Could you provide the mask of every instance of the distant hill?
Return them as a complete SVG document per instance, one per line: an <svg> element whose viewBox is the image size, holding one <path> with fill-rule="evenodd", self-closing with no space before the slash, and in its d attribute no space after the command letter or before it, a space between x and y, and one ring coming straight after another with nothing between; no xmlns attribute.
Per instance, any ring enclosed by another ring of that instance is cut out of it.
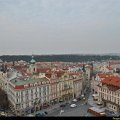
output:
<svg viewBox="0 0 120 120"><path fill-rule="evenodd" d="M64 55L34 55L34 59L38 62L38 61L45 62L61 61L66 62L79 62L94 61L108 60L110 59L115 60L119 60L120 58L120 56L114 55L80 55L70 54L66 54ZM4 56L0 56L0 60L1 59L4 61L9 61L7 62L12 61L16 61L23 60L29 62L31 59L31 55L2 55Z"/></svg>

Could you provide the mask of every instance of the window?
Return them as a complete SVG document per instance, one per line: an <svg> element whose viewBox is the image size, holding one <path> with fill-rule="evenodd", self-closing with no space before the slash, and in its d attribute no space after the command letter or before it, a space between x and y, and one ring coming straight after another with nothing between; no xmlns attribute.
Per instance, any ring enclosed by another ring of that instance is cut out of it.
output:
<svg viewBox="0 0 120 120"><path fill-rule="evenodd" d="M29 103L26 103L26 107L29 107Z"/></svg>
<svg viewBox="0 0 120 120"><path fill-rule="evenodd" d="M31 105L34 105L33 101L31 101Z"/></svg>
<svg viewBox="0 0 120 120"><path fill-rule="evenodd" d="M15 100L18 102L18 99Z"/></svg>
<svg viewBox="0 0 120 120"><path fill-rule="evenodd" d="M49 94L49 86L47 86L46 89L46 95Z"/></svg>
<svg viewBox="0 0 120 120"><path fill-rule="evenodd" d="M21 104L21 108L23 108L23 104Z"/></svg>
<svg viewBox="0 0 120 120"><path fill-rule="evenodd" d="M21 102L23 102L23 97L21 97Z"/></svg>
<svg viewBox="0 0 120 120"><path fill-rule="evenodd" d="M37 93L37 89L36 87L36 91Z"/></svg>
<svg viewBox="0 0 120 120"><path fill-rule="evenodd" d="M27 96L28 94L28 90L27 89L25 93L26 93Z"/></svg>
<svg viewBox="0 0 120 120"><path fill-rule="evenodd" d="M33 95L31 95L31 99L33 99Z"/></svg>
<svg viewBox="0 0 120 120"><path fill-rule="evenodd" d="M33 94L33 89L31 89L31 94Z"/></svg>
<svg viewBox="0 0 120 120"><path fill-rule="evenodd" d="M41 88L39 88L39 92L41 92Z"/></svg>
<svg viewBox="0 0 120 120"><path fill-rule="evenodd" d="M17 98L19 95L19 93L17 91L16 94Z"/></svg>
<svg viewBox="0 0 120 120"><path fill-rule="evenodd" d="M23 96L23 92L21 90L21 98Z"/></svg>
<svg viewBox="0 0 120 120"><path fill-rule="evenodd" d="M44 86L43 89L43 95L46 95L46 86Z"/></svg>
<svg viewBox="0 0 120 120"><path fill-rule="evenodd" d="M41 82L39 82L39 85L41 85Z"/></svg>
<svg viewBox="0 0 120 120"><path fill-rule="evenodd" d="M30 100L29 99L28 95L26 95L26 101Z"/></svg>
<svg viewBox="0 0 120 120"><path fill-rule="evenodd" d="M37 93L36 92L35 97L37 97Z"/></svg>

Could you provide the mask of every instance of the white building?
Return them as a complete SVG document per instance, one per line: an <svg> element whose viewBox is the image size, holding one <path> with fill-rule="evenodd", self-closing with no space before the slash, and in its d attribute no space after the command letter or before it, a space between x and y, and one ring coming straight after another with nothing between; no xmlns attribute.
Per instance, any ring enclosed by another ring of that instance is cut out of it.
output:
<svg viewBox="0 0 120 120"><path fill-rule="evenodd" d="M9 91L8 96L9 100L11 103L16 113L16 115L23 115L31 113L33 111L37 111L41 109L44 105L45 104L49 102L50 98L49 99L50 93L50 81L46 78L33 79L31 78L19 78L21 77L13 79L9 82Z"/></svg>
<svg viewBox="0 0 120 120"><path fill-rule="evenodd" d="M114 113L119 113L120 115L120 77L116 76L110 76L112 77L108 77L102 80L100 84L98 86L98 103L104 104L102 105L110 110L116 112Z"/></svg>

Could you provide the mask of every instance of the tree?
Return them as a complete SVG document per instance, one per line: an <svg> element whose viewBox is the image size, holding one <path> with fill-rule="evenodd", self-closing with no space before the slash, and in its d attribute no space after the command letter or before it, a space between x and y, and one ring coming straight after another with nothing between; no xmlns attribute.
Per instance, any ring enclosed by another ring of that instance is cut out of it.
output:
<svg viewBox="0 0 120 120"><path fill-rule="evenodd" d="M9 105L8 97L4 90L3 91L0 87L0 108L8 109Z"/></svg>

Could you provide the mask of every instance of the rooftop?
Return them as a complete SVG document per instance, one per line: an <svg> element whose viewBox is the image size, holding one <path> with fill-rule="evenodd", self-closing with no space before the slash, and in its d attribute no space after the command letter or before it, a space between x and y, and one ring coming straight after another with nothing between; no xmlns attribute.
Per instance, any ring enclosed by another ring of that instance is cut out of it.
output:
<svg viewBox="0 0 120 120"><path fill-rule="evenodd" d="M36 82L48 80L45 76L44 78L39 78L35 79L31 78L16 78L11 80L11 84L12 83L17 86L18 84L18 86L21 85L31 84Z"/></svg>
<svg viewBox="0 0 120 120"><path fill-rule="evenodd" d="M101 82L104 84L111 85L116 87L120 87L120 77L116 76L110 76L112 77L108 77L102 80Z"/></svg>

